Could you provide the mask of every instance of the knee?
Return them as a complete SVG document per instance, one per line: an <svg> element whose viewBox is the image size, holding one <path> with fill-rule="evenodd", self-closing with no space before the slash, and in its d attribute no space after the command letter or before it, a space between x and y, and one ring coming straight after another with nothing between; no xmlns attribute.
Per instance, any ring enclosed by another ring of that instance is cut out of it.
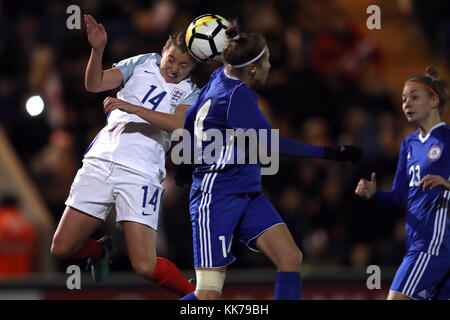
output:
<svg viewBox="0 0 450 320"><path fill-rule="evenodd" d="M71 254L71 248L68 247L62 240L57 237L54 237L52 241L51 247L50 250L51 254L59 258L63 259L68 258Z"/></svg>
<svg viewBox="0 0 450 320"><path fill-rule="evenodd" d="M281 271L295 272L299 272L301 268L303 257L303 255L301 251L297 247L284 251L282 254L279 265L277 265L278 269Z"/></svg>
<svg viewBox="0 0 450 320"><path fill-rule="evenodd" d="M292 250L291 250L288 256L287 260L290 266L292 267L293 271L300 271L303 259L303 255L300 249L296 248Z"/></svg>
<svg viewBox="0 0 450 320"><path fill-rule="evenodd" d="M152 261L149 259L146 260L144 259L138 261L132 262L132 266L134 271L140 276L144 278L149 278L152 276L156 266L156 261Z"/></svg>

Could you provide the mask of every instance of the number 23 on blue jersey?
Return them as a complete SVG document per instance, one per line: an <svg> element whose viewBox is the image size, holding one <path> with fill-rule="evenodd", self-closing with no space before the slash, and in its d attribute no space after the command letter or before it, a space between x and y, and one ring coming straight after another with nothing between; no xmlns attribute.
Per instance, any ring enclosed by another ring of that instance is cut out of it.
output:
<svg viewBox="0 0 450 320"><path fill-rule="evenodd" d="M421 178L420 165L411 165L409 169L409 173L411 177L411 179L409 185L410 187L419 186L420 184Z"/></svg>

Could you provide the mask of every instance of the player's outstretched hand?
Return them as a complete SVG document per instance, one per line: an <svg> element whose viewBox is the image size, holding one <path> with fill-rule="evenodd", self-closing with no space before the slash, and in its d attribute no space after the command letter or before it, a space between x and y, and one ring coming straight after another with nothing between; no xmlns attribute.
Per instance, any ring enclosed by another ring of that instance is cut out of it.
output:
<svg viewBox="0 0 450 320"><path fill-rule="evenodd" d="M355 193L356 194L361 197L367 199L371 199L374 195L376 192L377 187L376 184L376 174L373 172L371 175L371 180L369 181L364 179L360 179L356 188Z"/></svg>
<svg viewBox="0 0 450 320"><path fill-rule="evenodd" d="M326 159L333 160L341 162L346 161L351 161L354 163L358 162L362 157L363 153L361 149L357 147L353 146L346 145L342 145L335 148L331 147L327 147L325 148L324 157Z"/></svg>
<svg viewBox="0 0 450 320"><path fill-rule="evenodd" d="M438 187L445 190L445 189L450 190L450 181L449 181L438 175L427 175L421 179L420 183L424 184L423 185L423 190L430 189L430 190L436 187Z"/></svg>
<svg viewBox="0 0 450 320"><path fill-rule="evenodd" d="M138 109L141 106L137 106L120 99L111 97L106 97L103 102L103 108L105 113L108 113L116 109L129 113L136 113Z"/></svg>
<svg viewBox="0 0 450 320"><path fill-rule="evenodd" d="M101 51L105 48L107 41L107 35L105 29L102 24L98 24L94 18L90 15L86 14L85 16L84 14L84 20L86 25L88 40L93 49L100 51Z"/></svg>

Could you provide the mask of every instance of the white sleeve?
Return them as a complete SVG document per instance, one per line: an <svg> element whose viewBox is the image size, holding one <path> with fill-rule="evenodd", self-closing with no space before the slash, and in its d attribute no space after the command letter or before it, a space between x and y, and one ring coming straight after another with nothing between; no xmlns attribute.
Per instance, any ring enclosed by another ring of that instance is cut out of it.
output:
<svg viewBox="0 0 450 320"><path fill-rule="evenodd" d="M125 59L113 64L113 67L117 67L121 71L123 78L123 83L121 84L125 84L131 76L136 66L144 62L149 58L157 59L161 59L159 55L155 53L151 53L147 54L143 54L132 57Z"/></svg>
<svg viewBox="0 0 450 320"><path fill-rule="evenodd" d="M200 89L196 87L193 92L192 92L187 96L179 103L177 104L182 105L190 105L194 104L198 97L200 93Z"/></svg>

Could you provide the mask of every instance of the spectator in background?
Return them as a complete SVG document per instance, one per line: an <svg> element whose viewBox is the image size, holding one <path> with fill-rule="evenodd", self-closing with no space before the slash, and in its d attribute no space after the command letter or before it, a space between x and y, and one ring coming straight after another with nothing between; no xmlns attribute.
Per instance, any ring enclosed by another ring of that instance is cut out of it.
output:
<svg viewBox="0 0 450 320"><path fill-rule="evenodd" d="M154 35L159 35L163 34L165 35L168 31L169 25L175 13L176 9L175 3L171 0L158 0L153 2L152 7L148 9L144 9L138 10L134 16L134 22L138 31L143 34Z"/></svg>
<svg viewBox="0 0 450 320"><path fill-rule="evenodd" d="M343 10L336 6L332 8L332 12L329 16L329 25L327 30L318 36L313 43L310 51L309 60L312 65L313 69L326 78L331 87L344 86L355 83L361 78L366 67L372 63L377 61L378 54L376 49L369 39L351 23Z"/></svg>
<svg viewBox="0 0 450 320"><path fill-rule="evenodd" d="M31 94L37 94L41 93L47 107L48 112L45 114L49 117L46 120L51 128L55 128L63 126L65 123L65 108L66 108L63 97L63 93L61 80L59 74L56 70L55 65L55 51L49 46L41 45L34 48L30 58L30 71L28 77L29 87Z"/></svg>
<svg viewBox="0 0 450 320"><path fill-rule="evenodd" d="M0 202L0 278L5 278L11 276L23 276L28 275L34 270L37 245L37 239L34 227L26 215L19 206L15 197L7 195Z"/></svg>
<svg viewBox="0 0 450 320"><path fill-rule="evenodd" d="M372 252L371 247L366 243L361 242L354 244L351 248L349 256L349 258L351 267L356 268L365 268L372 263Z"/></svg>
<svg viewBox="0 0 450 320"><path fill-rule="evenodd" d="M74 136L68 131L60 129L52 132L50 136L47 144L31 161L31 167L35 180L40 187L42 195L46 199L50 209L55 215L64 210L65 206L63 204L67 197L67 193L73 181L73 177L76 173L79 167L78 156L74 146L75 140Z"/></svg>

